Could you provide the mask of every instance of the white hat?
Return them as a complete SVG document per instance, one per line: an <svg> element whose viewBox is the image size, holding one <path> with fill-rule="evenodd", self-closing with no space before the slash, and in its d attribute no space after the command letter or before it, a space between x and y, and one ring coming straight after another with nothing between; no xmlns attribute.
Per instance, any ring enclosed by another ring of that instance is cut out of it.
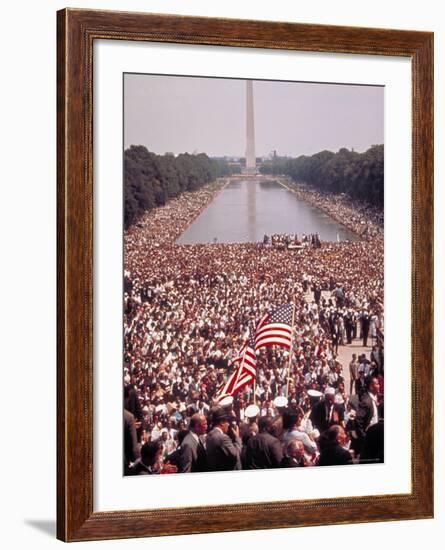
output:
<svg viewBox="0 0 445 550"><path fill-rule="evenodd" d="M277 408L281 408L286 407L288 403L288 399L286 397L282 396L277 396L274 400L274 404Z"/></svg>
<svg viewBox="0 0 445 550"><path fill-rule="evenodd" d="M320 391L312 389L309 389L307 392L308 396L314 398L318 398L322 396L322 393Z"/></svg>
<svg viewBox="0 0 445 550"><path fill-rule="evenodd" d="M230 406L233 402L233 396L227 396L225 397L219 401L219 405L223 407Z"/></svg>
<svg viewBox="0 0 445 550"><path fill-rule="evenodd" d="M255 418L260 412L260 410L258 406L254 404L250 404L245 410L245 416L248 418Z"/></svg>
<svg viewBox="0 0 445 550"><path fill-rule="evenodd" d="M324 395L335 395L335 389L333 387L329 387L329 386L325 388Z"/></svg>

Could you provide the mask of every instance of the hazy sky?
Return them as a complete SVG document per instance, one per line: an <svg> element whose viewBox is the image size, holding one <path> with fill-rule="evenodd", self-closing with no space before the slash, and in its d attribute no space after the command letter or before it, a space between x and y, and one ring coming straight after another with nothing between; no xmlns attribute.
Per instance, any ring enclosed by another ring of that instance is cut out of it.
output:
<svg viewBox="0 0 445 550"><path fill-rule="evenodd" d="M124 78L124 146L143 145L155 153L205 152L211 156L243 156L245 152L245 99L246 89L245 80L126 74ZM325 149L336 151L342 147L362 152L374 144L384 143L384 87L271 81L253 81L256 155L261 157L276 149L278 155L298 156L304 154L312 154Z"/></svg>

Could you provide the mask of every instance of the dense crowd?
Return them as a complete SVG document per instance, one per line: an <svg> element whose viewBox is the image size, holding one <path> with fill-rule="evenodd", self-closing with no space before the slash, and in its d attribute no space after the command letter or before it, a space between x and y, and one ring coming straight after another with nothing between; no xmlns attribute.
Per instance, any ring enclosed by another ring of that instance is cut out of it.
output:
<svg viewBox="0 0 445 550"><path fill-rule="evenodd" d="M307 246L313 246L311 247L321 248L321 242L319 234L303 234L299 236L297 233L287 233L285 234L277 234L269 235L265 234L263 238L263 246L269 246L281 248L286 247L292 249L299 248L303 248Z"/></svg>
<svg viewBox="0 0 445 550"><path fill-rule="evenodd" d="M174 242L226 182L220 181L197 192L183 194L163 207L152 210L125 232L124 315L124 365L126 448L125 466L127 473L139 473L227 469L218 445L230 447L237 468L276 467L278 458L289 465L318 465L382 459L379 431L374 437L380 445L367 443L369 429L373 433L382 426L383 372L383 235L372 211L348 207L354 214L354 225L370 227L367 239L344 243L323 242L321 246L306 247L299 255L285 248L252 243L244 244L178 245ZM296 311L292 354L279 347L262 348L257 354L257 383L245 387L227 409L217 404L218 391L233 371L237 351L263 314L286 303L294 303ZM354 338L361 338L370 352L352 360L350 365L342 365L338 359L338 347L350 344ZM201 466L184 465L190 450L188 443L198 443ZM265 466L258 456L265 452L263 438L275 448L275 461ZM249 408L254 402L258 408L257 415L249 416ZM350 374L351 386L345 389L345 368ZM331 207L335 212L344 212L336 201ZM285 404L278 405L277 397L284 398ZM331 459L325 452L334 449Z"/></svg>

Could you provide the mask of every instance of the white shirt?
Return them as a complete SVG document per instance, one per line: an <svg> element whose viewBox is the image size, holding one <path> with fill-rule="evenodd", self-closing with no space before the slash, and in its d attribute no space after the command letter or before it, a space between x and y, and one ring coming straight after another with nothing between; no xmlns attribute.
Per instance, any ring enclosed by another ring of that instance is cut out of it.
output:
<svg viewBox="0 0 445 550"><path fill-rule="evenodd" d="M377 400L377 396L371 393L368 393L372 401L373 411L373 415L367 429L368 429L372 426L378 423L378 413Z"/></svg>

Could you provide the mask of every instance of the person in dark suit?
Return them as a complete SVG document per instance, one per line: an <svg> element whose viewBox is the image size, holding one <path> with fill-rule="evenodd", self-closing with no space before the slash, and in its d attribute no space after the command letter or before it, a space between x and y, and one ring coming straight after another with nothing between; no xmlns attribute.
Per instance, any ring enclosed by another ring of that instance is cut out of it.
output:
<svg viewBox="0 0 445 550"><path fill-rule="evenodd" d="M367 433L372 426L377 425L381 417L380 410L380 406L378 396L380 389L379 381L377 377L373 376L368 376L365 380L365 391L360 400L357 413L357 421L358 435L363 445L367 434Z"/></svg>
<svg viewBox="0 0 445 550"><path fill-rule="evenodd" d="M332 425L320 438L320 456L318 464L320 466L327 466L352 464L352 458L350 453L342 446L346 443L347 437L343 428L338 425Z"/></svg>
<svg viewBox="0 0 445 550"><path fill-rule="evenodd" d="M143 412L140 403L137 393L135 389L132 385L129 384L124 386L124 408L131 413L134 417L134 423L136 430L138 440L140 440L142 433Z"/></svg>
<svg viewBox="0 0 445 550"><path fill-rule="evenodd" d="M136 431L134 415L125 409L124 410L124 475L129 475L129 469L130 465L140 458L140 451Z"/></svg>
<svg viewBox="0 0 445 550"><path fill-rule="evenodd" d="M260 418L258 423L259 431L258 435L250 438L247 444L245 460L245 465L246 469L258 469L279 468L282 460L282 450L280 441L270 433L273 428L273 421L271 417L267 416Z"/></svg>
<svg viewBox="0 0 445 550"><path fill-rule="evenodd" d="M317 306L319 305L322 293L320 286L317 284L316 283L314 290L314 301L316 302Z"/></svg>
<svg viewBox="0 0 445 550"><path fill-rule="evenodd" d="M190 430L183 440L180 448L179 461L179 473L194 472L203 472L207 471L207 458L203 440L202 437L207 431L207 420L205 416L196 412L190 419Z"/></svg>
<svg viewBox="0 0 445 550"><path fill-rule="evenodd" d="M124 386L124 408L133 414L136 422L141 422L143 418L143 414L139 399L137 393L135 389L132 385L129 384Z"/></svg>
<svg viewBox="0 0 445 550"><path fill-rule="evenodd" d="M209 471L214 471L237 470L241 469L241 453L242 443L239 434L239 429L231 415L222 407L217 407L212 412L212 424L213 428L208 435L206 440L207 462Z"/></svg>
<svg viewBox="0 0 445 550"><path fill-rule="evenodd" d="M368 430L364 442L362 451L360 455L360 463L384 463L384 423L383 419L379 419L378 423L373 425Z"/></svg>
<svg viewBox="0 0 445 550"><path fill-rule="evenodd" d="M310 417L313 424L322 434L325 431L331 426L342 423L344 418L344 412L341 406L335 403L335 389L331 387L326 387L324 394L324 399L315 404L312 409Z"/></svg>
<svg viewBox="0 0 445 550"><path fill-rule="evenodd" d="M370 317L368 311L364 310L360 317L361 328L362 332L363 343L363 347L367 347L367 341L369 332L370 324Z"/></svg>
<svg viewBox="0 0 445 550"><path fill-rule="evenodd" d="M352 342L353 328L353 314L351 309L350 308L344 317L344 323L347 339L347 344L351 344Z"/></svg>
<svg viewBox="0 0 445 550"><path fill-rule="evenodd" d="M129 471L129 475L151 475L160 473L159 462L161 458L163 450L163 446L161 441L159 439L146 443L141 447L141 458L137 460Z"/></svg>
<svg viewBox="0 0 445 550"><path fill-rule="evenodd" d="M304 447L303 442L298 440L294 439L288 443L286 449L286 453L281 461L280 467L284 468L297 467L302 467L306 466L304 454Z"/></svg>

